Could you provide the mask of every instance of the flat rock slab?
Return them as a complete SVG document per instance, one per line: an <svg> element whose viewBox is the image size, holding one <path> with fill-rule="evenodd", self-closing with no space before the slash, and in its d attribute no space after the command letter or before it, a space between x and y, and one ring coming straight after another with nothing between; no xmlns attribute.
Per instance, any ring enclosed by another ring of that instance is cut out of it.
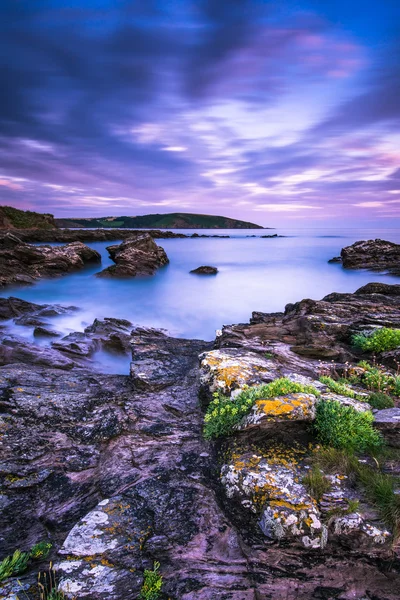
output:
<svg viewBox="0 0 400 600"><path fill-rule="evenodd" d="M374 412L375 426L382 434L389 445L396 448L400 448L400 408L389 408Z"/></svg>
<svg viewBox="0 0 400 600"><path fill-rule="evenodd" d="M214 392L220 392L225 395L230 395L232 391L242 388L244 386L257 385L263 383L269 383L278 377L282 376L282 370L274 361L254 352L247 352L243 349L229 348L217 350L213 350L200 355L200 377L201 387L203 395L211 397Z"/></svg>

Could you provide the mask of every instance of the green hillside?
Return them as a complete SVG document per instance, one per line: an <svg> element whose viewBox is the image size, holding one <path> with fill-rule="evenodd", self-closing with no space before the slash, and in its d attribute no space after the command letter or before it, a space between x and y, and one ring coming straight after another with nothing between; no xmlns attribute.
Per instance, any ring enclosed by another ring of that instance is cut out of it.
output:
<svg viewBox="0 0 400 600"><path fill-rule="evenodd" d="M165 214L155 214L131 217L127 216L116 217L56 219L57 225L61 227L69 227L106 228L110 227L121 228L169 229L253 229L258 228L263 229L260 225L248 222L220 216L186 213L169 213Z"/></svg>
<svg viewBox="0 0 400 600"><path fill-rule="evenodd" d="M0 229L53 229L57 227L53 215L49 214L42 214L31 211L25 211L7 206L0 206Z"/></svg>

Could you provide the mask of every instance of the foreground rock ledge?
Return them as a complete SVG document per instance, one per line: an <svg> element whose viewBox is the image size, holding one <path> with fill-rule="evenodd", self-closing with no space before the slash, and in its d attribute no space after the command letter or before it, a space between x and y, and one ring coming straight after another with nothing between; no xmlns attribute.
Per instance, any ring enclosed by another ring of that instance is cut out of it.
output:
<svg viewBox="0 0 400 600"><path fill-rule="evenodd" d="M351 355L348 333L369 323L394 322L400 319L398 286L366 287L352 295L333 294L319 302L307 300L287 308L286 313L254 315L252 324L226 327L216 341L220 350L203 341L173 339L154 329L136 328L128 333L129 322L96 321L85 335L109 340L110 331L117 333L124 348L129 337L132 347L131 376L106 376L75 366L68 371L24 364L10 364L0 368L0 502L5 525L0 532L0 547L3 555L43 539L51 539L61 587L68 597L91 600L137 600L141 587L143 570L160 561L166 598L177 600L269 600L352 599L397 600L400 595L400 565L391 548L391 537L372 508L360 498L340 473L330 475L332 487L317 503L309 494L302 480L308 468L307 426L314 416L315 395L301 394L268 404L260 401L248 423L245 418L234 435L221 449L221 461L215 456L216 444L206 442L202 437L203 415L197 396L201 385L205 403L215 387L233 395L248 382L266 382L283 374L296 381L315 385L319 361L298 350L309 342L313 348L331 348L339 355ZM398 413L382 415L383 428L394 437ZM3 313L24 312L30 308L14 299L3 304ZM350 500L362 500L354 513L330 517L332 509L346 509ZM294 434L278 443L274 439L290 425ZM23 585L36 580L35 573L22 578ZM259 434L255 444L252 434L257 429ZM321 383L319 393L327 394Z"/></svg>

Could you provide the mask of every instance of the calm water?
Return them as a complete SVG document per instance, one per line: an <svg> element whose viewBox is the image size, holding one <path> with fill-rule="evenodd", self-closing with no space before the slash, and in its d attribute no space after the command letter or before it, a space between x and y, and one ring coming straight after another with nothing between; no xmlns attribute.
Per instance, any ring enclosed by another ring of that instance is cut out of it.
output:
<svg viewBox="0 0 400 600"><path fill-rule="evenodd" d="M13 295L36 303L54 303L79 306L80 310L71 316L57 318L53 326L62 331L80 331L96 317L118 317L127 319L135 324L164 328L173 336L213 340L216 330L224 324L247 322L253 310L266 312L283 310L285 304L307 298L319 299L331 292L352 292L370 281L383 281L389 283L400 283L400 278L362 271L345 271L340 264L327 264L328 259L339 254L342 247L361 239L381 238L400 243L400 230L304 230L279 229L276 233L289 237L270 239L245 237L254 234L258 236L275 232L257 230L209 232L233 235L231 239L180 239L158 240L159 245L164 247L170 259L170 264L157 272L155 276L123 280L96 278L93 274L111 263L106 248L111 242L88 244L102 254L102 266L91 267L82 272L55 279L40 281L32 287L8 288L0 292L1 297ZM99 355L98 358L110 372L126 372L125 366L115 357ZM198 276L188 273L191 269L207 264L219 267L217 276ZM33 334L28 328L18 327L18 333L29 337ZM198 233L209 233L203 229Z"/></svg>

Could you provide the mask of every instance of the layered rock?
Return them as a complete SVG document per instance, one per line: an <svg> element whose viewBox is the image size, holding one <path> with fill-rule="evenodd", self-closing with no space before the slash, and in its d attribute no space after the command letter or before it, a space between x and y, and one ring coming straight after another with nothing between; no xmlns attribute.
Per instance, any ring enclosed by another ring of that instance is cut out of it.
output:
<svg viewBox="0 0 400 600"><path fill-rule="evenodd" d="M29 284L42 277L52 277L81 269L87 264L100 262L101 258L99 253L80 242L76 242L63 246L54 247L48 246L34 246L22 242L12 234L7 234L2 240L0 247L0 287L11 284Z"/></svg>
<svg viewBox="0 0 400 600"><path fill-rule="evenodd" d="M134 277L138 275L153 275L157 269L164 265L168 264L169 260L163 248L158 246L150 235L146 233L128 240L119 245L111 246L107 248L111 258L116 264L109 267L97 274L100 277Z"/></svg>
<svg viewBox="0 0 400 600"><path fill-rule="evenodd" d="M232 347L241 348L261 354L267 353L272 355L276 364L284 366L299 374L312 375L315 371L319 360L326 361L334 360L343 362L356 359L357 354L351 344L353 334L371 330L377 327L400 328L400 286L375 283L371 283L357 290L354 294L346 293L332 293L320 300L306 299L296 303L287 305L284 313L254 313L249 324L225 326L216 341L219 348Z"/></svg>
<svg viewBox="0 0 400 600"><path fill-rule="evenodd" d="M394 275L400 275L400 245L395 243L379 239L364 241L358 241L351 245L342 249L340 257L336 257L329 262L341 262L344 268L353 269L367 269L375 271L385 271Z"/></svg>

